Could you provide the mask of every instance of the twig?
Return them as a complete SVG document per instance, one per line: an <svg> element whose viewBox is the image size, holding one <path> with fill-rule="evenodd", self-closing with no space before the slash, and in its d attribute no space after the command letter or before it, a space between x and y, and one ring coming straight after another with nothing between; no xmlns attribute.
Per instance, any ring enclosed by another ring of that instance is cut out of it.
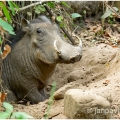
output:
<svg viewBox="0 0 120 120"><path fill-rule="evenodd" d="M40 2L33 3L24 7L21 8L17 11L21 11L24 10L33 6L35 6L39 4L43 4L42 3L47 1L38 1Z"/></svg>
<svg viewBox="0 0 120 120"><path fill-rule="evenodd" d="M78 28L78 26L77 26L72 33L76 33L75 32Z"/></svg>
<svg viewBox="0 0 120 120"><path fill-rule="evenodd" d="M9 43L13 43L11 41L5 38L5 40L9 42Z"/></svg>
<svg viewBox="0 0 120 120"><path fill-rule="evenodd" d="M62 30L66 35L72 43L74 46L75 44L75 42L68 32L62 27L60 27ZM54 16L50 9L49 9L47 5L44 5L44 6L49 14L52 16ZM58 20L55 18L55 22L59 25L60 24Z"/></svg>
<svg viewBox="0 0 120 120"><path fill-rule="evenodd" d="M77 38L79 42L79 44L82 48L82 40L79 38L80 37L75 34L76 29L77 31L78 25L72 33L72 36Z"/></svg>

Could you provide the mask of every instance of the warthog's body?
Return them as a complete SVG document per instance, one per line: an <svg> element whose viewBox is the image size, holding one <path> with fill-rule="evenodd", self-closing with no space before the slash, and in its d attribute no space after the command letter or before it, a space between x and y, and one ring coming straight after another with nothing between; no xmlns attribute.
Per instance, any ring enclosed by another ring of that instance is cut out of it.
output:
<svg viewBox="0 0 120 120"><path fill-rule="evenodd" d="M27 29L27 33L19 41L13 40L14 44L12 45L12 49L8 56L3 60L2 73L3 85L4 89L8 89L8 94L7 96L9 101L17 101L25 99L32 102L33 103L37 103L46 99L46 95L44 92L44 88L47 84L48 80L53 73L57 63L71 63L80 61L82 49L81 51L81 46L75 47L62 40L57 26L56 25L51 23L45 16L42 16L32 21L25 27L23 28Z"/></svg>

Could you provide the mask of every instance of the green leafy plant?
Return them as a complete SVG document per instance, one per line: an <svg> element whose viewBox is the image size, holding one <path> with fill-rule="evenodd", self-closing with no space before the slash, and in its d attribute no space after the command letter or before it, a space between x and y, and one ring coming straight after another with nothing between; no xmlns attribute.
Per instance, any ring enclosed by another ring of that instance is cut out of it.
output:
<svg viewBox="0 0 120 120"><path fill-rule="evenodd" d="M12 105L6 102L3 102L3 106L5 109L5 111L4 112L0 112L0 119L10 119L8 118L17 119L26 119L33 118L33 117L29 115L24 112L13 112L13 108L14 109Z"/></svg>
<svg viewBox="0 0 120 120"><path fill-rule="evenodd" d="M53 97L54 91L55 93L56 86L56 82L53 82L52 87L50 94L50 97L48 102L48 106L44 116L45 119L48 119L49 114L51 107L53 103L54 98Z"/></svg>
<svg viewBox="0 0 120 120"><path fill-rule="evenodd" d="M115 21L114 16L111 14L108 19L108 23L113 24Z"/></svg>
<svg viewBox="0 0 120 120"><path fill-rule="evenodd" d="M102 14L101 18L104 19L111 16L113 12L109 9L107 9L103 15ZM117 7L116 7L112 7L117 13L118 9Z"/></svg>
<svg viewBox="0 0 120 120"><path fill-rule="evenodd" d="M114 18L113 13L111 9L106 9L105 13L101 16L102 20L107 20L108 23L113 24L115 21L115 16ZM118 9L117 7L116 7L112 7L117 13Z"/></svg>
<svg viewBox="0 0 120 120"><path fill-rule="evenodd" d="M9 11L7 9L5 5L1 2L0 1L0 6L2 9L6 18L7 18L8 22L12 23L10 22L12 22Z"/></svg>
<svg viewBox="0 0 120 120"><path fill-rule="evenodd" d="M71 7L64 1L61 1L61 4L69 8Z"/></svg>
<svg viewBox="0 0 120 120"><path fill-rule="evenodd" d="M55 8L55 2L50 1L46 3L48 4L47 5L51 8Z"/></svg>
<svg viewBox="0 0 120 120"><path fill-rule="evenodd" d="M46 11L45 7L42 5L37 5L35 8L35 13L39 14Z"/></svg>
<svg viewBox="0 0 120 120"><path fill-rule="evenodd" d="M63 16L57 16L57 18L56 19L60 22L62 22L63 18Z"/></svg>
<svg viewBox="0 0 120 120"><path fill-rule="evenodd" d="M12 12L12 15L15 15L15 13L18 9L19 11L19 8L14 2L10 1L8 1L9 6Z"/></svg>
<svg viewBox="0 0 120 120"><path fill-rule="evenodd" d="M13 28L9 23L5 21L0 18L0 26L5 30L11 34L15 35L14 31L13 33Z"/></svg>
<svg viewBox="0 0 120 120"><path fill-rule="evenodd" d="M11 16L10 17L10 12L7 7L3 2L0 2L1 14L2 12L3 11L5 18L1 19L3 18L0 18L0 27L4 28L2 29L0 29L1 30L1 34L0 35L1 35L1 39L2 39L5 37L3 36L6 30L9 34L13 34L14 35L15 34L13 30L13 28L10 23L12 23ZM18 9L20 8L13 2L12 1L8 1L9 6L12 12L12 15L15 15L15 8Z"/></svg>
<svg viewBox="0 0 120 120"><path fill-rule="evenodd" d="M71 16L73 19L80 17L82 17L80 14L76 13L72 13Z"/></svg>

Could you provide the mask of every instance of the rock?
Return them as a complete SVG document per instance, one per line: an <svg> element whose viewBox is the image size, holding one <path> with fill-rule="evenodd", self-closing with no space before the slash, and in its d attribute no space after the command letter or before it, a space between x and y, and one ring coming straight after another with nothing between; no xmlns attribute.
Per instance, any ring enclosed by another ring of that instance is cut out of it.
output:
<svg viewBox="0 0 120 120"><path fill-rule="evenodd" d="M81 85L77 83L72 84L74 83L71 83L73 82L69 83L57 90L54 94L54 99L56 100L63 99L66 91L72 88L77 88Z"/></svg>
<svg viewBox="0 0 120 120"><path fill-rule="evenodd" d="M72 89L68 90L65 94L64 99L64 113L68 118L73 119L100 119L104 118L102 119L107 119L111 118L110 110L111 106L110 102L105 98L88 91L84 91L80 89Z"/></svg>

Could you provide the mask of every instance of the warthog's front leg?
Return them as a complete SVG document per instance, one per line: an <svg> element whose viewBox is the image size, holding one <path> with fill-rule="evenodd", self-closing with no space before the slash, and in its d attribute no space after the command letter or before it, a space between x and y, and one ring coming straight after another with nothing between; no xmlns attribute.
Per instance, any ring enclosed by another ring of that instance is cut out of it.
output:
<svg viewBox="0 0 120 120"><path fill-rule="evenodd" d="M48 98L45 93L44 90L41 90L40 93L37 88L34 89L28 92L30 93L26 94L25 99L26 99L31 102L31 103L36 104L39 102L41 102L47 99Z"/></svg>

